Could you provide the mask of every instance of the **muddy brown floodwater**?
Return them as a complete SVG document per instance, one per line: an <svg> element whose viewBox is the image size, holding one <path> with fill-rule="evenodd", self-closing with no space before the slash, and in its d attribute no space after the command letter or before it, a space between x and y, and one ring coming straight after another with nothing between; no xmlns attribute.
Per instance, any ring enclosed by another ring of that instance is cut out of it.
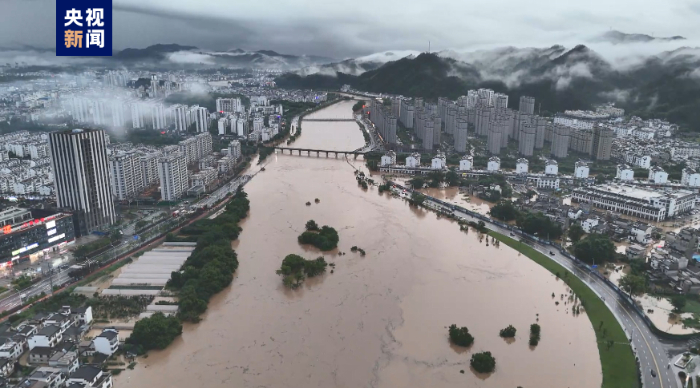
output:
<svg viewBox="0 0 700 388"><path fill-rule="evenodd" d="M550 273L506 246L487 246L474 231L460 232L458 225L421 209L411 208L402 200L378 194L376 187L365 191L357 186L351 165L343 159L282 155L270 155L265 171L257 175L245 188L251 201L251 212L235 245L241 265L231 286L212 299L201 323L185 326L183 335L168 348L140 359L135 369L118 375L118 385L139 388L166 387L351 387L490 387L494 388L539 387L593 388L601 386L601 368L593 330L585 313L575 317L559 298L568 289ZM362 136L355 122L306 122L295 146L354 150L363 144ZM307 281L297 291L284 290L280 277L275 274L285 254L297 253L311 259L322 255L335 264L335 271ZM297 238L308 219L337 228L340 236L339 252L324 253L298 245ZM491 351L497 360L497 371L489 376L475 375L468 366L472 352ZM452 323L468 327L476 341L469 350L449 345L446 327ZM542 340L535 349L528 346L529 325L538 319L542 329ZM353 102L343 102L315 114L335 118L348 112ZM515 342L507 343L497 333L511 323L518 329ZM349 251L353 245L365 249L366 257ZM362 160L349 162L362 169Z"/></svg>

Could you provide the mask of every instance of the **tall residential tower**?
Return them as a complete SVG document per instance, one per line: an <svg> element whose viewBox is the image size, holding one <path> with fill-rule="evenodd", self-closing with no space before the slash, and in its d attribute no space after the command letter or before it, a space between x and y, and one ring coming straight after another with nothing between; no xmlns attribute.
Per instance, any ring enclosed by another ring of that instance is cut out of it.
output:
<svg viewBox="0 0 700 388"><path fill-rule="evenodd" d="M102 130L74 129L73 130L54 132L49 134L49 142L51 150L51 163L55 178L55 188L58 208L69 208L77 213L78 229L82 235L96 230L105 229L115 222L115 213L109 173L109 164L106 149L106 135Z"/></svg>

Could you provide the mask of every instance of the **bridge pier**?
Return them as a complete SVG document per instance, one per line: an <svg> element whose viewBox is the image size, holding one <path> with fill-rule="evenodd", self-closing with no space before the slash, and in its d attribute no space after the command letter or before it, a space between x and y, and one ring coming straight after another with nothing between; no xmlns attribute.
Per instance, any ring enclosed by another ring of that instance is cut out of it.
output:
<svg viewBox="0 0 700 388"><path fill-rule="evenodd" d="M358 156L358 155L356 152L354 155L354 160L356 160Z"/></svg>
<svg viewBox="0 0 700 388"><path fill-rule="evenodd" d="M328 157L329 153L328 151L324 152L326 153L326 157Z"/></svg>

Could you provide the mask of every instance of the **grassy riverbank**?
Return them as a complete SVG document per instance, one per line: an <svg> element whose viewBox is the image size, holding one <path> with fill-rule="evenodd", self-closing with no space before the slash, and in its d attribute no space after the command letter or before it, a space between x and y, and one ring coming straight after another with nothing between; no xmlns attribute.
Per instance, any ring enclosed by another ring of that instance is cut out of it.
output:
<svg viewBox="0 0 700 388"><path fill-rule="evenodd" d="M596 336L603 374L602 388L639 388L639 384L636 361L628 340L622 328L611 312L604 303L585 283L572 274L563 279L583 303L585 310L594 329ZM554 274L559 274L563 277L567 270L557 263L528 245L520 242L490 230L489 234L502 242L520 252ZM614 345L610 348L608 345L609 341L614 341Z"/></svg>

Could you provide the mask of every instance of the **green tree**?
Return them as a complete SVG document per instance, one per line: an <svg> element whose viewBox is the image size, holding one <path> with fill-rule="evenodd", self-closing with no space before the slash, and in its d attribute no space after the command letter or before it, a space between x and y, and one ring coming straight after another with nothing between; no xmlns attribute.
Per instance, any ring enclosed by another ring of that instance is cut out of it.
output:
<svg viewBox="0 0 700 388"><path fill-rule="evenodd" d="M176 316L171 316L167 317L162 313L158 312L147 318L137 321L131 335L126 341L127 343L140 346L147 351L153 349L164 349L178 336L182 333L182 325Z"/></svg>
<svg viewBox="0 0 700 388"><path fill-rule="evenodd" d="M671 303L674 307L674 312L680 313L685 306L687 301L687 299L685 295L675 295L671 297Z"/></svg>
<svg viewBox="0 0 700 388"><path fill-rule="evenodd" d="M120 240L122 236L122 235L121 231L117 230L113 230L110 234L109 237L111 242L115 242Z"/></svg>
<svg viewBox="0 0 700 388"><path fill-rule="evenodd" d="M300 286L306 277L314 277L326 271L327 263L323 257L319 257L314 260L307 260L300 256L293 254L288 254L283 260L280 269L276 271L277 274L283 276L283 284L289 288L296 288Z"/></svg>
<svg viewBox="0 0 700 388"><path fill-rule="evenodd" d="M505 328L500 330L500 336L504 338L511 338L515 337L516 333L516 329L514 326L510 325Z"/></svg>
<svg viewBox="0 0 700 388"><path fill-rule="evenodd" d="M573 247L573 254L580 260L590 264L602 264L614 260L616 251L613 243L608 236L594 233L589 235L584 239L577 242Z"/></svg>
<svg viewBox="0 0 700 388"><path fill-rule="evenodd" d="M474 341L474 337L469 333L468 327L457 327L454 323L448 327L448 332L450 340L456 345L464 347L468 347L472 345Z"/></svg>
<svg viewBox="0 0 700 388"><path fill-rule="evenodd" d="M647 278L643 275L637 275L630 273L623 276L620 280L620 288L629 292L634 295L638 295L644 293L647 287Z"/></svg>
<svg viewBox="0 0 700 388"><path fill-rule="evenodd" d="M453 170L449 170L445 175L445 180L449 186L458 186L460 185L462 180L460 175L456 172Z"/></svg>
<svg viewBox="0 0 700 388"><path fill-rule="evenodd" d="M413 178L407 182L414 190L417 189L421 189L423 188L425 184L425 180L423 178L419 177L414 177L416 178Z"/></svg>
<svg viewBox="0 0 700 388"><path fill-rule="evenodd" d="M501 201L491 208L490 213L492 217L505 221L509 221L514 220L519 216L519 211L515 207L511 201Z"/></svg>
<svg viewBox="0 0 700 388"><path fill-rule="evenodd" d="M363 106L367 103L363 100L360 100L355 103L352 108L353 112L355 112L363 108Z"/></svg>
<svg viewBox="0 0 700 388"><path fill-rule="evenodd" d="M521 228L525 232L530 234L537 235L541 238L558 239L562 234L561 226L542 213L522 212L516 221L517 226Z"/></svg>
<svg viewBox="0 0 700 388"><path fill-rule="evenodd" d="M319 229L321 230L313 231L304 231L298 238L298 242L301 244L309 244L314 246L323 251L331 250L336 248L339 241L339 237L337 231L333 228L325 225Z"/></svg>
<svg viewBox="0 0 700 388"><path fill-rule="evenodd" d="M540 339L541 328L539 324L531 324L530 329L530 334L529 345L532 346L536 346L538 343Z"/></svg>
<svg viewBox="0 0 700 388"><path fill-rule="evenodd" d="M476 372L481 373L490 373L494 371L496 366L496 361L490 352L486 351L473 354L470 361L471 366Z"/></svg>
<svg viewBox="0 0 700 388"><path fill-rule="evenodd" d="M410 199L409 200L410 205L414 205L418 206L422 205L426 198L425 195L422 194L416 191L415 190L412 194Z"/></svg>
<svg viewBox="0 0 700 388"><path fill-rule="evenodd" d="M573 224L569 229L567 233L572 242L574 243L578 242L585 233L582 227L578 224Z"/></svg>
<svg viewBox="0 0 700 388"><path fill-rule="evenodd" d="M428 174L429 184L428 182L429 187L434 188L435 188L439 187L441 183L445 181L445 175L443 172L439 171L433 171Z"/></svg>
<svg viewBox="0 0 700 388"><path fill-rule="evenodd" d="M26 275L22 275L11 281L12 286L13 285L14 289L18 291L26 288L32 285L32 279L30 276Z"/></svg>
<svg viewBox="0 0 700 388"><path fill-rule="evenodd" d="M307 231L315 231L319 229L318 225L317 224L314 220L310 220L306 223L305 227Z"/></svg>

